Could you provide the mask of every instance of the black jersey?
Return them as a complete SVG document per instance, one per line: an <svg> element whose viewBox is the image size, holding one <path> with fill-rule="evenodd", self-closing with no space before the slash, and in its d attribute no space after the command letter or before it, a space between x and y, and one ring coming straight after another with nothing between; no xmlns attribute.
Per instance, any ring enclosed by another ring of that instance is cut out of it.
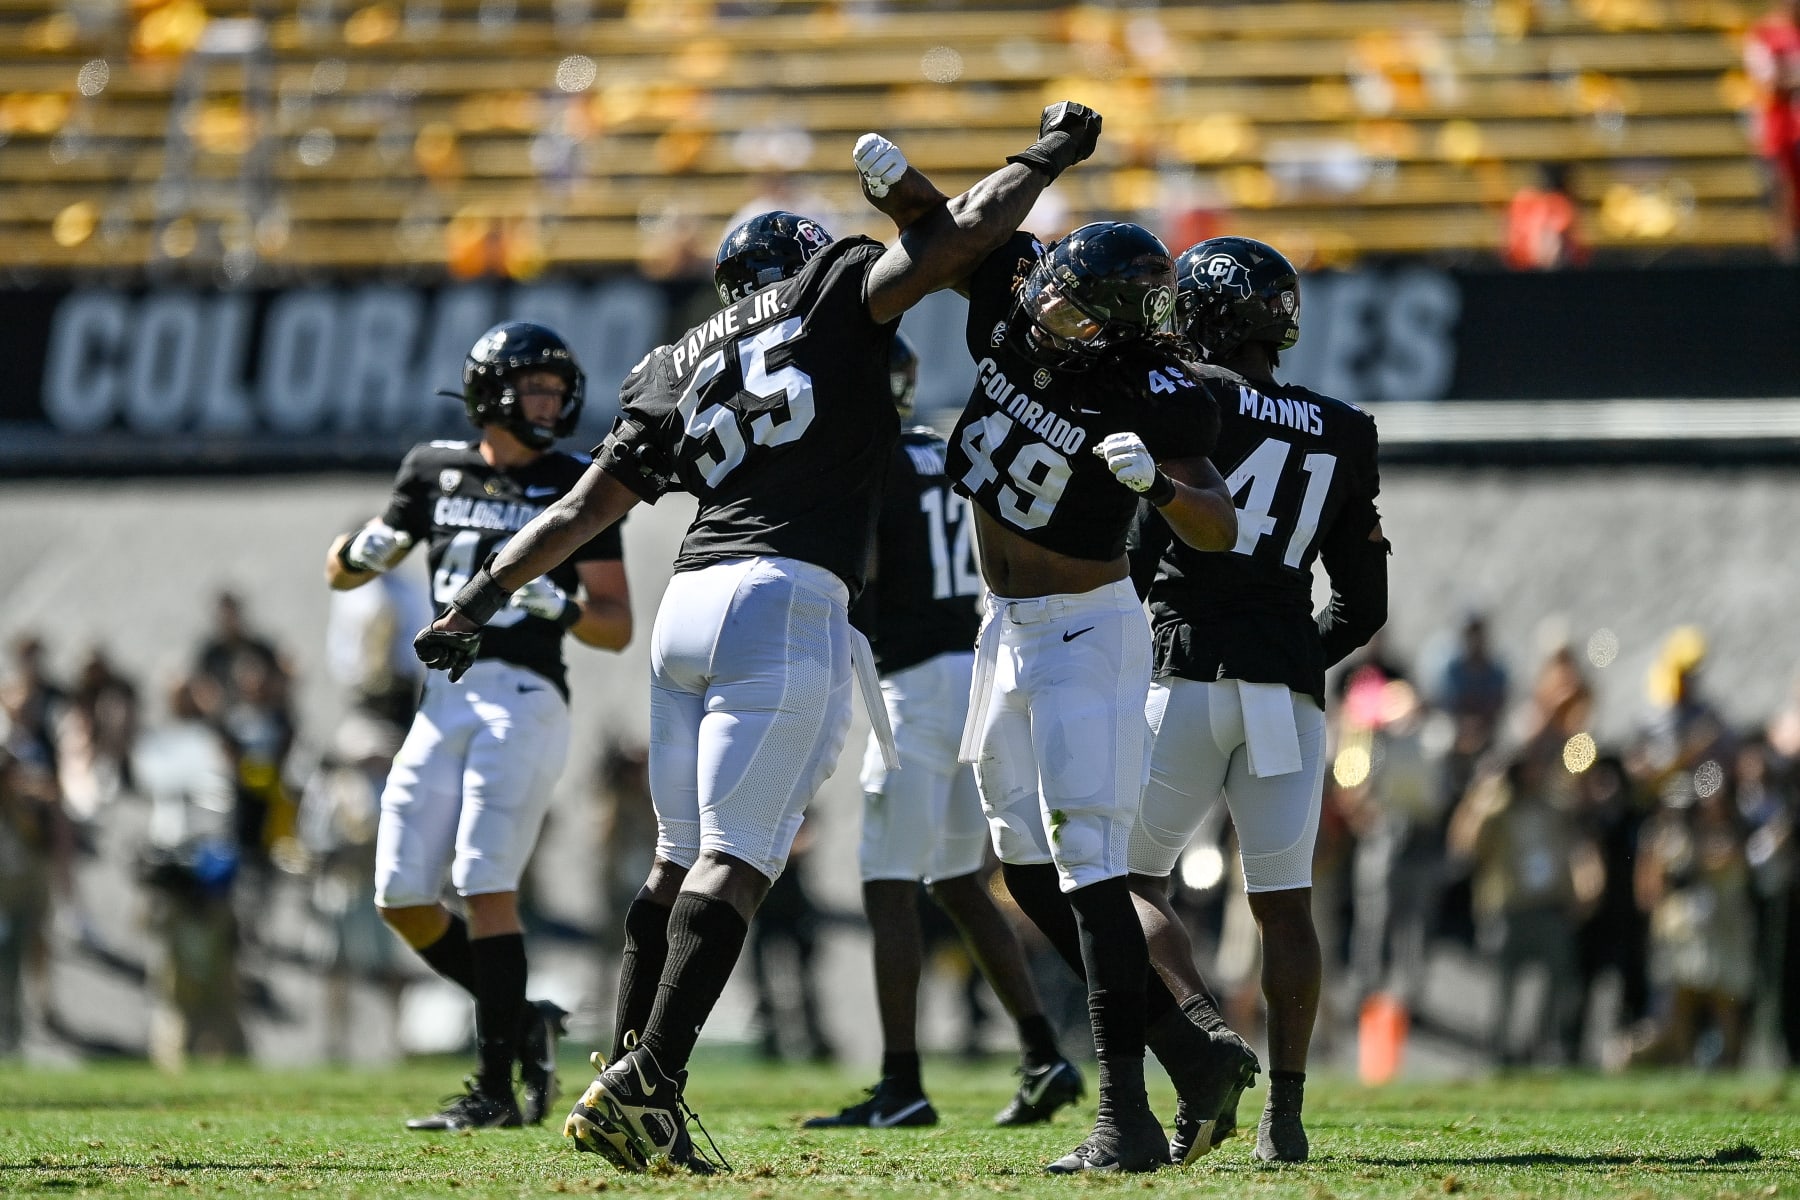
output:
<svg viewBox="0 0 1800 1200"><path fill-rule="evenodd" d="M945 473L946 442L928 427L904 432L890 462L878 518L875 576L851 615L853 624L869 636L879 670L884 674L905 669L943 653L972 650L981 620L977 605L983 587L974 557L972 520L967 500L953 492Z"/></svg>
<svg viewBox="0 0 1800 1200"><path fill-rule="evenodd" d="M787 556L825 567L844 579L854 597L866 576L881 485L899 429L887 374L888 351L897 323L875 324L862 297L866 276L885 248L868 237L851 237L828 244L794 277L739 300L646 357L621 384L621 417L596 454L600 466L650 503L672 488L689 491L701 502L674 564L676 572L747 556Z"/></svg>
<svg viewBox="0 0 1800 1200"><path fill-rule="evenodd" d="M1011 329L1014 280L1026 272L1042 249L1031 235L1020 233L984 261L970 279L967 340L978 369L974 389L950 439L947 467L954 486L1007 528L1048 549L1077 558L1106 561L1122 555L1136 505L1135 494L1117 481L1092 447L1115 432L1135 432L1158 461L1204 456L1211 452L1215 427L1214 402L1197 380L1194 367L1163 341L1130 342L1102 363L1080 371L1060 371L1038 365L1021 348L1022 331Z"/></svg>
<svg viewBox="0 0 1800 1200"><path fill-rule="evenodd" d="M1204 553L1182 543L1148 504L1140 512L1132 550L1134 580L1149 591L1158 674L1207 681L1224 678L1282 684L1323 704L1324 672L1330 664L1313 612L1313 564L1322 554L1328 573L1365 549L1378 521L1377 433L1372 417L1354 406L1296 386L1254 387L1240 380L1229 387L1236 397L1221 403L1221 429L1214 458L1238 507L1238 541L1232 551Z"/></svg>
<svg viewBox="0 0 1800 1200"><path fill-rule="evenodd" d="M588 467L586 457L549 451L523 466L503 469L489 464L471 441L438 441L415 446L403 460L383 521L426 545L433 600L440 607L447 605L487 559L542 510L572 489ZM505 606L485 625L477 659L501 659L542 675L568 695L562 649L564 631L557 623ZM620 559L623 551L617 523L592 538L547 575L571 597L579 592L578 562Z"/></svg>

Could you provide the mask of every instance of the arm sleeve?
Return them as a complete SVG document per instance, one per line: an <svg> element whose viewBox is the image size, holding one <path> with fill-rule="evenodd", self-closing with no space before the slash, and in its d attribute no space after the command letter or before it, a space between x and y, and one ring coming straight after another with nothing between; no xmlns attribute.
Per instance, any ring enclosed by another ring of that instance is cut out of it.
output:
<svg viewBox="0 0 1800 1200"><path fill-rule="evenodd" d="M420 462L420 448L415 447L406 456L396 477L387 507L382 515L383 522L392 528L408 534L417 542L429 534L430 508L423 468Z"/></svg>
<svg viewBox="0 0 1800 1200"><path fill-rule="evenodd" d="M1130 577L1140 600L1146 599L1158 572L1163 554L1172 540L1172 531L1168 524L1148 501L1139 501L1137 512L1127 535L1127 549Z"/></svg>
<svg viewBox="0 0 1800 1200"><path fill-rule="evenodd" d="M1372 421L1354 491L1340 510L1320 547L1320 558L1328 574L1332 590L1330 601L1317 620L1327 668L1331 667L1368 642L1386 622L1388 593L1387 560L1392 551L1387 539L1371 540L1369 535L1379 526L1380 516L1375 503L1379 488L1376 437Z"/></svg>

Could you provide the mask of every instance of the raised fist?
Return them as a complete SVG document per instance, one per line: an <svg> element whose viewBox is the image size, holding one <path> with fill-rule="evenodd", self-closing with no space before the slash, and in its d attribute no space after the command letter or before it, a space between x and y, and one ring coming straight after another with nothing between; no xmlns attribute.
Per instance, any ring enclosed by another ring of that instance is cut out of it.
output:
<svg viewBox="0 0 1800 1200"><path fill-rule="evenodd" d="M859 138L855 146L854 161L865 188L871 197L884 198L892 186L898 182L908 169L908 162L899 148L886 138L874 133L866 133Z"/></svg>

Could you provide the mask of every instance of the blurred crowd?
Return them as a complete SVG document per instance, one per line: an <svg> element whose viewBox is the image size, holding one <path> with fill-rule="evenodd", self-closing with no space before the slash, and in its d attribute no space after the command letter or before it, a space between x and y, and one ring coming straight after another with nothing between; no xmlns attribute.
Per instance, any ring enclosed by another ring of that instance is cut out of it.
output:
<svg viewBox="0 0 1800 1200"><path fill-rule="evenodd" d="M1704 690L1704 635L1687 626L1670 632L1648 680L1648 715L1628 737L1602 740L1593 731L1596 673L1617 654L1617 641L1603 630L1584 649L1559 644L1523 678L1493 655L1484 618L1470 615L1449 651L1412 665L1397 662L1377 644L1339 677L1332 716L1334 749L1315 873L1315 906L1338 983L1338 1028L1378 1036L1378 1017L1398 1012L1404 1025L1500 1065L1740 1065L1756 1031L1776 1061L1800 1062L1800 900L1794 830L1800 811L1800 693L1764 722L1738 728L1724 718ZM1200 922L1216 931L1219 980L1237 999L1237 1018L1254 1025L1254 937L1233 886L1222 886L1230 831L1191 850L1183 875Z"/></svg>
<svg viewBox="0 0 1800 1200"><path fill-rule="evenodd" d="M1734 726L1706 694L1704 635L1689 627L1670 632L1649 678L1647 715L1627 738L1594 733L1595 681L1619 649L1608 633L1552 650L1526 674L1494 655L1484 618L1472 615L1442 650L1403 664L1377 643L1338 676L1314 897L1334 995L1320 1037L1340 1061L1387 1016L1478 1063L1735 1066L1746 1060L1800 1063L1800 854L1800 693L1765 721ZM156 706L96 648L68 679L55 675L39 638L16 638L0 691L0 1057L19 1053L29 1019L79 1048L87 1043L49 991L49 947L140 978L151 1002L145 1045L123 1048L174 1069L192 1056L246 1055L246 1013L280 1011L265 979L273 962L297 963L324 982L323 1054L355 1058L352 992L385 998L397 1029L403 990L420 978L373 911L371 878L380 789L420 683L405 637L427 607L417 583L395 574L378 588L334 595L324 665L345 694L347 715L311 749L297 740L289 654L255 631L238 597L218 595L211 629ZM751 936L755 1045L768 1057L832 1058L814 970L822 932L857 917L823 911L807 893L806 840ZM616 923L647 866L654 840L643 747L607 741L597 764L593 926L562 931L601 967L617 954ZM1179 896L1234 1025L1258 1027L1257 939L1236 878L1231 833L1222 813L1183 858ZM949 950L933 959L952 979L965 1050L982 1050L984 1007L975 974ZM540 934L559 925L524 897ZM80 869L112 854L115 869Z"/></svg>

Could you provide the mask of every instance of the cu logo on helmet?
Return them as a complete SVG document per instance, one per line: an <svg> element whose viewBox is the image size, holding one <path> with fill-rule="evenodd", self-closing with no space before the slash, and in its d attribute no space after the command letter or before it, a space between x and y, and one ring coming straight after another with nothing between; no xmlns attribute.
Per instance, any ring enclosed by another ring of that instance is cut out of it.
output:
<svg viewBox="0 0 1800 1200"><path fill-rule="evenodd" d="M1144 311L1151 328L1159 328L1165 325L1173 305L1173 293L1168 287L1157 287L1147 293L1144 300Z"/></svg>
<svg viewBox="0 0 1800 1200"><path fill-rule="evenodd" d="M803 246L803 251L808 258L831 242L831 238L822 228L810 221L802 220L796 225L796 234Z"/></svg>
<svg viewBox="0 0 1800 1200"><path fill-rule="evenodd" d="M1208 259L1204 265L1205 274L1211 279L1214 288L1219 291L1231 293L1239 297L1246 298L1252 294L1245 270L1231 255L1219 254Z"/></svg>

